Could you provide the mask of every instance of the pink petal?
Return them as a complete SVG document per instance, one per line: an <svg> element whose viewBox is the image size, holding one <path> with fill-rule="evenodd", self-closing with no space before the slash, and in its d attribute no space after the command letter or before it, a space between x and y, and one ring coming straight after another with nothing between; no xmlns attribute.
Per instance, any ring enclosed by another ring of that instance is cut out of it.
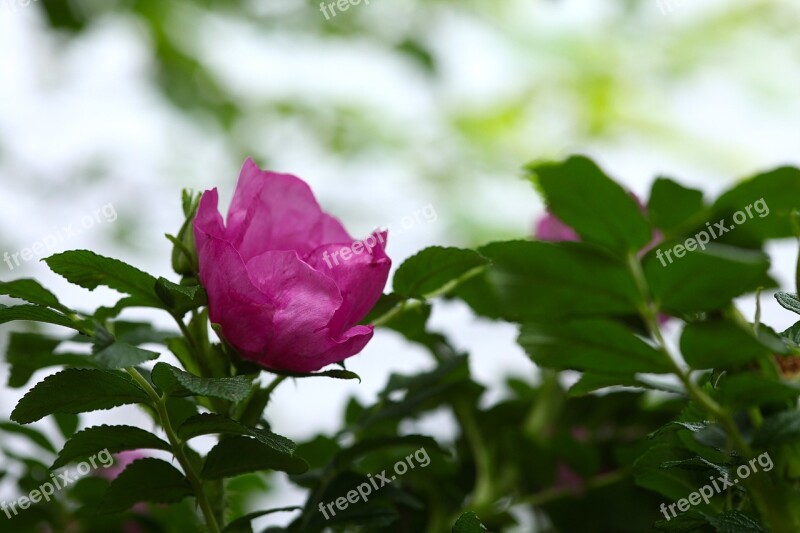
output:
<svg viewBox="0 0 800 533"><path fill-rule="evenodd" d="M343 301L331 324L332 331L338 331L362 320L378 301L386 284L392 262L385 253L386 231L380 232L376 231L363 241L357 241L361 244L355 247L353 242L323 245L309 254L305 259L313 268L329 277L334 281L342 296ZM342 259L341 250L351 250L348 260ZM360 249L361 253L354 253Z"/></svg>
<svg viewBox="0 0 800 533"><path fill-rule="evenodd" d="M275 250L294 250L303 256L324 243L353 241L337 219L323 212L308 185L300 179L292 175L263 171L249 157L244 163L227 219L227 237L246 261L266 251Z"/></svg>

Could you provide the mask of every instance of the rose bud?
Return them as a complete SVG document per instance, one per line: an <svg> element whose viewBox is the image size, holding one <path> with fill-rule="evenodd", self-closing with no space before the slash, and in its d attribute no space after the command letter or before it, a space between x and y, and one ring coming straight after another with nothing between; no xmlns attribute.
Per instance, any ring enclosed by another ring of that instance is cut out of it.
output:
<svg viewBox="0 0 800 533"><path fill-rule="evenodd" d="M311 372L359 353L372 338L373 327L359 324L379 299L387 280L391 262L385 252L386 232L376 232L363 241L354 241L337 219L322 211L308 185L293 175L263 171L249 158L244 163L226 221L218 212L218 194L216 189L204 192L194 224L194 229L199 262L199 277L207 292L210 320L219 326L226 341L244 358L270 369L300 372Z"/></svg>

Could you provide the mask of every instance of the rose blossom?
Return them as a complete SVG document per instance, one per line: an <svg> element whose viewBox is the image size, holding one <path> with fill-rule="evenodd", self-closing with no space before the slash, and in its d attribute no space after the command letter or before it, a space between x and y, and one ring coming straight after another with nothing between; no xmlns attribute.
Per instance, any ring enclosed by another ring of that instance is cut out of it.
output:
<svg viewBox="0 0 800 533"><path fill-rule="evenodd" d="M211 322L220 325L224 337L243 357L271 369L301 372L311 372L354 355L362 350L373 335L373 326L358 325L379 299L387 280L391 262L384 250L386 232L374 233L354 256L333 266L324 259L352 246L354 241L337 219L322 211L308 185L293 175L263 171L249 158L243 167L225 223L218 210L218 194L216 189L204 192L194 224L201 283L206 287Z"/></svg>

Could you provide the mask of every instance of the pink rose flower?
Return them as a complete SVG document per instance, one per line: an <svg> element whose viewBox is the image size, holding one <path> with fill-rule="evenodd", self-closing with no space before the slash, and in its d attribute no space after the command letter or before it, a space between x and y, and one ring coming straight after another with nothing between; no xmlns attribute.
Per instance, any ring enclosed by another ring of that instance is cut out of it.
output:
<svg viewBox="0 0 800 533"><path fill-rule="evenodd" d="M194 224L201 282L207 290L210 320L220 326L225 339L245 358L271 369L310 373L359 353L372 338L373 326L358 325L379 299L387 280L391 262L385 251L386 232L375 232L363 241L354 241L337 219L322 211L308 185L296 176L263 171L249 158L243 166L231 206L224 222L218 210L218 194L216 189L204 192Z"/></svg>

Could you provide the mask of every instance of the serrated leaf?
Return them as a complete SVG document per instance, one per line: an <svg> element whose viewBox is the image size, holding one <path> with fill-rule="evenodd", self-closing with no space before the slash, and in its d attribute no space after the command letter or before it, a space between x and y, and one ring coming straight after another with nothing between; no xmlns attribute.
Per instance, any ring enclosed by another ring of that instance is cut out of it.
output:
<svg viewBox="0 0 800 533"><path fill-rule="evenodd" d="M708 476L702 472L660 468L662 464L669 461L684 460L695 456L688 450L667 444L657 444L652 446L634 462L634 477L637 485L650 489L677 501L708 482ZM718 502L712 501L712 506Z"/></svg>
<svg viewBox="0 0 800 533"><path fill-rule="evenodd" d="M755 337L751 331L747 331L737 324L726 320L713 320L711 321L691 323L685 327L680 340L681 351L687 363L694 369L704 369L715 368L722 369L745 364L764 356L772 352Z"/></svg>
<svg viewBox="0 0 800 533"><path fill-rule="evenodd" d="M648 344L634 335L625 327L609 320L597 319L586 319L567 322L523 324L518 342L533 360L540 366L562 370L568 369L599 372L609 375L643 373L670 373L672 369L665 356Z"/></svg>
<svg viewBox="0 0 800 533"><path fill-rule="evenodd" d="M115 318L125 309L133 307L153 307L153 299L136 296L127 296L120 299L117 303L110 307L99 307L94 314L95 319L100 323L104 323L109 320Z"/></svg>
<svg viewBox="0 0 800 533"><path fill-rule="evenodd" d="M273 470L285 472L293 475L302 474L308 470L308 464L301 458L288 453L279 451L253 438L241 436L234 436L225 439L218 443L208 454L201 476L205 479L221 479L251 472L266 470Z"/></svg>
<svg viewBox="0 0 800 533"><path fill-rule="evenodd" d="M100 506L102 514L111 514L124 512L140 502L145 502L161 504L171 504L176 503L187 497L193 496L193 491L191 485L181 472L165 461L153 458L144 458L131 463L111 484L106 493Z"/></svg>
<svg viewBox="0 0 800 533"><path fill-rule="evenodd" d="M493 261L487 272L484 290L489 291L495 301L490 307L506 318L517 321L555 320L561 317L636 314L639 297L633 279L622 261L594 246L583 243L569 242L558 243L529 241L508 241L489 244L479 249L480 253Z"/></svg>
<svg viewBox="0 0 800 533"><path fill-rule="evenodd" d="M175 313L181 316L189 311L203 306L207 304L207 296L204 288L199 285L185 286L174 283L162 277L157 280L155 287L155 292L164 304Z"/></svg>
<svg viewBox="0 0 800 533"><path fill-rule="evenodd" d="M45 288L35 280L31 279L20 279L8 282L0 282L0 295L4 295L23 300L31 304L53 308L67 313L71 311L62 305L54 294Z"/></svg>
<svg viewBox="0 0 800 533"><path fill-rule="evenodd" d="M80 424L80 418L78 414L62 413L56 413L53 417L57 425L62 436L66 439L71 438L77 430Z"/></svg>
<svg viewBox="0 0 800 533"><path fill-rule="evenodd" d="M126 404L149 403L149 397L129 376L120 372L90 369L67 369L46 378L27 393L19 402L12 413L11 419L22 424L27 424L56 413L79 413L109 409Z"/></svg>
<svg viewBox="0 0 800 533"><path fill-rule="evenodd" d="M750 245L758 244L765 239L785 238L794 236L791 220L791 214L800 204L800 169L789 167L782 167L771 171L760 174L741 182L720 196L713 205L714 215L710 220L717 220L725 218L729 223L737 210L746 214L747 206L753 206L746 221L724 236L728 241ZM762 199L765 202L756 209L754 204Z"/></svg>
<svg viewBox="0 0 800 533"><path fill-rule="evenodd" d="M137 366L145 362L157 359L160 355L159 353L139 348L126 343L117 341L98 349L94 353L92 358L99 368L108 369L119 369Z"/></svg>
<svg viewBox="0 0 800 533"><path fill-rule="evenodd" d="M54 470L63 467L73 461L89 457L98 452L106 450L111 453L141 449L153 449L167 451L172 451L169 444L151 433L140 428L122 425L118 426L102 425L88 428L79 432L67 441L50 470Z"/></svg>
<svg viewBox="0 0 800 533"><path fill-rule="evenodd" d="M783 292L779 292L774 295L779 304L786 309L798 314L800 314L800 300L797 295L789 293Z"/></svg>
<svg viewBox="0 0 800 533"><path fill-rule="evenodd" d="M716 244L708 245L705 250L694 250L670 263L663 256L660 260L657 255L669 249L676 243L662 243L643 258L643 266L648 283L656 300L666 312L675 315L716 310L724 307L737 297L757 290L774 286L774 281L769 278L768 273L770 264L769 257L761 252L730 247Z"/></svg>
<svg viewBox="0 0 800 533"><path fill-rule="evenodd" d="M99 286L105 286L126 294L138 297L151 306L161 308L163 304L155 293L156 278L138 269L119 260L102 256L86 250L76 250L65 252L48 257L44 260L52 270L72 283L92 291Z"/></svg>
<svg viewBox="0 0 800 533"><path fill-rule="evenodd" d="M474 512L468 512L461 515L455 524L452 529L452 533L487 533L489 530L482 524L480 520Z"/></svg>
<svg viewBox="0 0 800 533"><path fill-rule="evenodd" d="M704 213L703 191L688 188L670 179L661 177L653 183L648 204L647 215L656 227L669 232L676 232L686 225L687 221L695 220Z"/></svg>
<svg viewBox="0 0 800 533"><path fill-rule="evenodd" d="M706 526L710 526L719 533L765 533L765 529L753 518L739 511L733 510L727 511L718 515L712 515L702 511L690 511L680 514L668 521L662 520L656 523L656 528L660 531L667 531L671 533L688 533L706 529Z"/></svg>
<svg viewBox="0 0 800 533"><path fill-rule="evenodd" d="M350 380L355 379L361 382L360 376L354 372L342 369L332 369L327 371L308 373L301 373L282 370L269 370L272 374L294 378L303 378L326 377L343 380Z"/></svg>
<svg viewBox="0 0 800 533"><path fill-rule="evenodd" d="M237 421L220 414L205 413L188 418L178 429L178 435L182 440L187 441L199 436L213 434L247 436L254 438L278 454L286 456L294 456L297 446L294 442L287 438L264 429L248 427Z"/></svg>
<svg viewBox="0 0 800 533"><path fill-rule="evenodd" d="M781 337L787 341L791 345L796 348L800 346L800 322L797 322L792 326L781 333Z"/></svg>
<svg viewBox="0 0 800 533"><path fill-rule="evenodd" d="M457 285L460 280L478 272L489 262L475 251L450 247L446 248L436 246L424 249L404 262L398 269L393 281L393 288L396 293L407 298L427 299L446 293Z"/></svg>
<svg viewBox="0 0 800 533"><path fill-rule="evenodd" d="M252 531L251 526L251 522L256 519L271 514L281 512L288 512L302 510L302 507L294 506L289 507L279 508L250 513L235 520L230 523L223 529L223 533L249 533Z"/></svg>
<svg viewBox="0 0 800 533"><path fill-rule="evenodd" d="M562 162L540 164L529 167L549 208L558 218L571 227L587 242L592 242L616 251L638 251L651 241L651 228L634 198L619 185L610 178L591 160L582 156L573 156Z"/></svg>
<svg viewBox="0 0 800 533"><path fill-rule="evenodd" d="M55 447L48 438L37 430L8 422L0 422L0 431L20 435L25 437L43 449L51 453L57 453Z"/></svg>
<svg viewBox="0 0 800 533"><path fill-rule="evenodd" d="M152 373L152 380L162 392L175 396L190 396L194 395L219 398L234 402L242 401L248 396L252 382L252 378L245 376L238 376L227 378L204 378L196 376L165 363L156 363Z"/></svg>
<svg viewBox="0 0 800 533"><path fill-rule="evenodd" d="M794 410L790 411L782 411L766 418L753 437L753 445L757 447L772 447L796 442L800 441L800 412Z"/></svg>
<svg viewBox="0 0 800 533"><path fill-rule="evenodd" d="M787 401L794 401L800 394L800 384L777 381L755 374L737 374L723 377L717 389L717 396L720 402L727 406L736 407L747 407Z"/></svg>
<svg viewBox="0 0 800 533"><path fill-rule="evenodd" d="M349 467L359 459L374 451L379 450L409 447L431 449L443 454L446 454L436 440L429 436L410 434L412 435L393 436L370 438L366 438L346 448L339 451L331 461L331 465L338 467Z"/></svg>
<svg viewBox="0 0 800 533"><path fill-rule="evenodd" d="M568 396L575 397L583 396L601 389L616 386L621 386L643 388L643 385L634 377L628 377L617 375L604 375L593 373L583 373L578 381L568 390Z"/></svg>
<svg viewBox="0 0 800 533"><path fill-rule="evenodd" d="M81 326L62 313L43 306L29 304L24 305L10 306L0 305L0 325L12 321L30 321L48 323L82 331Z"/></svg>
<svg viewBox="0 0 800 533"><path fill-rule="evenodd" d="M63 340L33 333L11 332L6 353L6 360L11 366L8 384L9 387L17 388L25 386L36 371L53 366L93 367L94 363L85 354L55 354L56 349Z"/></svg>

